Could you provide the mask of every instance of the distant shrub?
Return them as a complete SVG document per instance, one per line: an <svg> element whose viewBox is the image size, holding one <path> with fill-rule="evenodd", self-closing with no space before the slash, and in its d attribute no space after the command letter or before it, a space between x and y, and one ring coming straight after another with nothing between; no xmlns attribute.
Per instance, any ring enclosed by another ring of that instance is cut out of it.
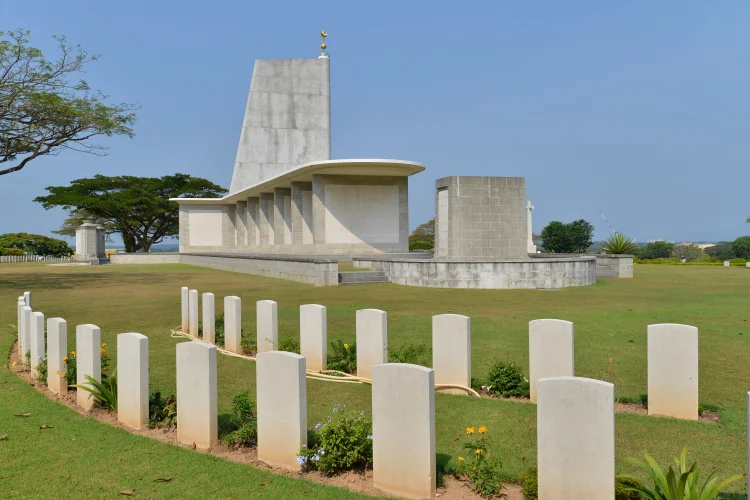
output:
<svg viewBox="0 0 750 500"><path fill-rule="evenodd" d="M0 256L20 256L25 255L24 251L16 248L10 248L0 247Z"/></svg>
<svg viewBox="0 0 750 500"><path fill-rule="evenodd" d="M524 376L519 367L511 363L507 363L499 360L490 370L487 378L486 389L491 393L504 397L529 397L529 382Z"/></svg>
<svg viewBox="0 0 750 500"><path fill-rule="evenodd" d="M415 241L409 244L409 251L430 250L434 249L434 244L430 242L426 241Z"/></svg>
<svg viewBox="0 0 750 500"><path fill-rule="evenodd" d="M356 343L348 344L338 340L330 343L330 348L327 359L327 366L329 370L335 370L351 374L356 374L357 367L356 356Z"/></svg>
<svg viewBox="0 0 750 500"><path fill-rule="evenodd" d="M398 349L389 351L389 362L394 363L406 363L431 367L431 350L425 344L415 344L407 344Z"/></svg>

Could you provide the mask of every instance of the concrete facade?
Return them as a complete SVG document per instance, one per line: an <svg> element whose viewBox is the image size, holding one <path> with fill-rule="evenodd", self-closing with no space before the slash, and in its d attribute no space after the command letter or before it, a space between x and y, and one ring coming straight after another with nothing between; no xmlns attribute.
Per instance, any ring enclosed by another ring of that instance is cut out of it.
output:
<svg viewBox="0 0 750 500"><path fill-rule="evenodd" d="M647 341L648 345L648 414L668 416L681 419L698 420L699 387L698 382L698 329L694 326L675 324L648 325Z"/></svg>
<svg viewBox="0 0 750 500"><path fill-rule="evenodd" d="M604 278L633 278L633 255L618 255L600 254L596 256L597 263L596 276Z"/></svg>
<svg viewBox="0 0 750 500"><path fill-rule="evenodd" d="M528 259L525 179L520 177L488 177L454 176L436 180L435 258L491 258L506 259L513 258Z"/></svg>
<svg viewBox="0 0 750 500"><path fill-rule="evenodd" d="M543 378L558 377L574 377L574 326L572 322L555 319L541 319L529 321L529 372L530 398L531 402L537 402L538 381Z"/></svg>

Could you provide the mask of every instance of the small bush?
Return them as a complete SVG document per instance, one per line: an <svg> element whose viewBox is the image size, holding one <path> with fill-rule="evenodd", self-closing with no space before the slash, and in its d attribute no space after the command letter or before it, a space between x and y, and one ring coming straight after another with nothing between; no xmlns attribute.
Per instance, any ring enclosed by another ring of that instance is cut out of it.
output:
<svg viewBox="0 0 750 500"><path fill-rule="evenodd" d="M409 244L409 249L411 251L430 250L434 249L434 244L426 241L415 241Z"/></svg>
<svg viewBox="0 0 750 500"><path fill-rule="evenodd" d="M249 335L248 336L242 335L241 338L241 344L242 354L248 356L254 356L257 352L257 347L255 341L251 339Z"/></svg>
<svg viewBox="0 0 750 500"><path fill-rule="evenodd" d="M46 356L41 359L36 368L38 374L36 378L37 381L43 383L47 383L48 375L48 362Z"/></svg>
<svg viewBox="0 0 750 500"><path fill-rule="evenodd" d="M519 478L524 500L538 500L538 473L537 468L533 467L522 472Z"/></svg>
<svg viewBox="0 0 750 500"><path fill-rule="evenodd" d="M699 415L703 415L704 412L709 411L707 412L719 413L722 409L721 405L714 404L710 403L699 403L698 407L698 411Z"/></svg>
<svg viewBox="0 0 750 500"><path fill-rule="evenodd" d="M248 446L254 443L257 437L257 426L256 405L254 401L250 399L248 391L234 395L232 406L233 412L229 424L229 429L221 438L228 446L235 447Z"/></svg>
<svg viewBox="0 0 750 500"><path fill-rule="evenodd" d="M335 370L351 374L356 374L357 367L356 356L356 343L348 344L338 340L330 343L331 350L328 352L327 363L328 369Z"/></svg>
<svg viewBox="0 0 750 500"><path fill-rule="evenodd" d="M621 477L617 476L615 482L615 500L641 500L643 497L636 491L634 489L642 486L640 482L634 478Z"/></svg>
<svg viewBox="0 0 750 500"><path fill-rule="evenodd" d="M176 398L175 394L171 394L167 399L162 398L161 392L157 391L149 394L149 422L148 424L150 428L163 427L168 427L176 425Z"/></svg>
<svg viewBox="0 0 750 500"><path fill-rule="evenodd" d="M431 367L431 350L425 344L415 344L407 344L396 350L389 350L389 362L394 363L407 363Z"/></svg>
<svg viewBox="0 0 750 500"><path fill-rule="evenodd" d="M324 423L318 423L310 434L307 447L303 446L300 451L297 462L305 469L315 469L330 475L348 470L364 468L371 465L373 458L372 435L372 421L364 417L364 410L357 415L347 409L345 405L337 404Z"/></svg>
<svg viewBox="0 0 750 500"><path fill-rule="evenodd" d="M501 475L502 462L499 457L492 457L490 453L486 427L480 426L477 434L474 427L467 427L466 432L466 439L463 446L468 457L458 456L458 472L468 477L472 483L472 491L483 497L487 498L499 495L503 488L503 484L500 479Z"/></svg>
<svg viewBox="0 0 750 500"><path fill-rule="evenodd" d="M605 254L634 254L638 248L635 240L620 233L615 233L607 239L601 249Z"/></svg>
<svg viewBox="0 0 750 500"><path fill-rule="evenodd" d="M300 342L295 339L286 339L279 341L279 342L276 350L300 354Z"/></svg>
<svg viewBox="0 0 750 500"><path fill-rule="evenodd" d="M79 390L83 390L93 395L97 399L97 404L103 408L116 412L118 407L118 399L116 373L114 372L107 378L102 377L101 383L89 375L85 375L86 385L73 385Z"/></svg>
<svg viewBox="0 0 750 500"><path fill-rule="evenodd" d="M529 382L523 375L520 369L512 363L507 363L499 360L490 370L488 376L486 386L486 390L491 393L504 397L529 397Z"/></svg>

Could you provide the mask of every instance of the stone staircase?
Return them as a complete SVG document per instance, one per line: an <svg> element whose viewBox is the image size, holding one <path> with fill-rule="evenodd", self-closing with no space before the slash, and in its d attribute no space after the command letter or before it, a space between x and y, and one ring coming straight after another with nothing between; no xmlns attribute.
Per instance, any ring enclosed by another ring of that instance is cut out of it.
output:
<svg viewBox="0 0 750 500"><path fill-rule="evenodd" d="M382 283L390 282L383 271L351 271L349 272L338 272L338 282L339 286L358 285Z"/></svg>

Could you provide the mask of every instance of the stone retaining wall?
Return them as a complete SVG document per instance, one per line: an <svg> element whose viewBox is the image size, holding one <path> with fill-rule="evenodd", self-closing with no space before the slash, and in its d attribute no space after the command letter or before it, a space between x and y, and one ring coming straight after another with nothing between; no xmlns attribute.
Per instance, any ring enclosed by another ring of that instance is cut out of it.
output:
<svg viewBox="0 0 750 500"><path fill-rule="evenodd" d="M601 278L633 278L633 255L593 254L583 255L596 258L596 277ZM579 254L536 253L528 255L534 259L553 259L579 257Z"/></svg>

